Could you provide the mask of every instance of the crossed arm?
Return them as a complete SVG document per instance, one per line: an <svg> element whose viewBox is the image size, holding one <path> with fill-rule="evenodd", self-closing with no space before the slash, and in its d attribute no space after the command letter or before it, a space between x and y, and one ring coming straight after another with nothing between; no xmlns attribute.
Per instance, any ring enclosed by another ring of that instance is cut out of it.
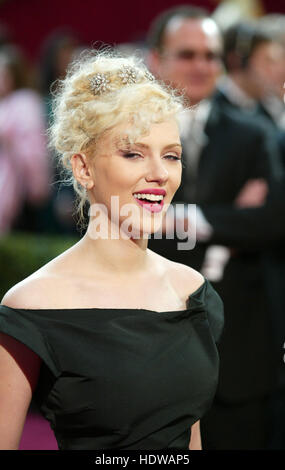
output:
<svg viewBox="0 0 285 470"><path fill-rule="evenodd" d="M40 368L41 359L23 344L11 337L0 332L0 435L0 450L17 450L19 446L20 441L28 409L32 398L32 394L37 382Z"/></svg>

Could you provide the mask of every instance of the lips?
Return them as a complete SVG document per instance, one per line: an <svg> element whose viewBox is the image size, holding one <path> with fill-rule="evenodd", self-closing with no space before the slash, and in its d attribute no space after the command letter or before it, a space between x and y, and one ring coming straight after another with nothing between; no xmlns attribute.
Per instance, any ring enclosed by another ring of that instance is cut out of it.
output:
<svg viewBox="0 0 285 470"><path fill-rule="evenodd" d="M136 201L140 206L149 211L154 213L161 212L163 208L164 203L163 199L159 199L159 201L152 201L145 199L143 199L143 195L162 196L163 198L166 194L166 191L164 189L156 188L147 188L142 190L134 192L133 194ZM142 195L142 198L135 197L135 195Z"/></svg>
<svg viewBox="0 0 285 470"><path fill-rule="evenodd" d="M133 194L148 194L161 195L165 196L166 195L166 191L164 189L156 188L149 188L134 192Z"/></svg>
<svg viewBox="0 0 285 470"><path fill-rule="evenodd" d="M164 202L162 201L159 203L155 202L151 202L143 200L140 200L136 199L136 202L145 209L149 210L147 211L158 213L156 212L161 212L163 208Z"/></svg>

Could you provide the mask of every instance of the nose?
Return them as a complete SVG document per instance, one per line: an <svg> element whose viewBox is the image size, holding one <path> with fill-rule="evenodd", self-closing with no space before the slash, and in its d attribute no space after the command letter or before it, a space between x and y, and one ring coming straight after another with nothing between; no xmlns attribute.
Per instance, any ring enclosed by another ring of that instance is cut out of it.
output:
<svg viewBox="0 0 285 470"><path fill-rule="evenodd" d="M165 182L168 180L169 174L165 165L160 156L157 158L151 158L148 164L147 173L145 178L147 182L156 182L161 185L166 183Z"/></svg>
<svg viewBox="0 0 285 470"><path fill-rule="evenodd" d="M211 66L211 62L204 56L202 55L198 55L193 59L192 63L192 67L196 69L196 71L207 73L208 73L209 67L210 64Z"/></svg>

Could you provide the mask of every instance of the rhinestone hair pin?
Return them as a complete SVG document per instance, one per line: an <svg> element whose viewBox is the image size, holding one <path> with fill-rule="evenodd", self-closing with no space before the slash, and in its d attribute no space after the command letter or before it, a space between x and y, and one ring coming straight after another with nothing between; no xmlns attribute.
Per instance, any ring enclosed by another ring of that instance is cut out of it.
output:
<svg viewBox="0 0 285 470"><path fill-rule="evenodd" d="M124 66L118 71L117 76L121 84L128 85L136 83L140 81L142 77L143 77L150 81L154 81L155 79L153 75L149 71L145 71L142 76L138 72L134 67L128 66ZM99 95L105 92L113 91L112 85L111 87L110 73L97 73L91 78L89 78L90 85L90 89L94 95Z"/></svg>
<svg viewBox="0 0 285 470"><path fill-rule="evenodd" d="M122 83L125 84L129 84L136 83L136 82L138 78L138 73L134 68L126 66L125 66L119 71L118 75L120 78Z"/></svg>
<svg viewBox="0 0 285 470"><path fill-rule="evenodd" d="M107 91L111 91L112 87L111 88L109 74L98 73L93 76L93 77L89 79L91 91L96 95L103 93Z"/></svg>
<svg viewBox="0 0 285 470"><path fill-rule="evenodd" d="M152 74L148 71L145 72L145 77L150 81L154 81L155 79L154 75Z"/></svg>

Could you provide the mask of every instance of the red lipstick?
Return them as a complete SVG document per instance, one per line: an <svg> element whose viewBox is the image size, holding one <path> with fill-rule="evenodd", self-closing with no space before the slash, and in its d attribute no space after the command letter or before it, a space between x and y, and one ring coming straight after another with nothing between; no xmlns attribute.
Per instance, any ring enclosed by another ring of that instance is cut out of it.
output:
<svg viewBox="0 0 285 470"><path fill-rule="evenodd" d="M135 198L137 203L142 207L147 210L151 212L161 212L163 208L164 202L162 199L160 202L154 201L148 201L144 199L141 199ZM133 193L133 195L138 194L146 194L159 195L164 197L166 195L166 191L164 189L156 188L146 188L146 189L138 191Z"/></svg>
<svg viewBox="0 0 285 470"><path fill-rule="evenodd" d="M164 196L166 195L166 191L164 189L154 188L148 188L138 191L134 192L133 194L141 193L148 194L162 195Z"/></svg>

